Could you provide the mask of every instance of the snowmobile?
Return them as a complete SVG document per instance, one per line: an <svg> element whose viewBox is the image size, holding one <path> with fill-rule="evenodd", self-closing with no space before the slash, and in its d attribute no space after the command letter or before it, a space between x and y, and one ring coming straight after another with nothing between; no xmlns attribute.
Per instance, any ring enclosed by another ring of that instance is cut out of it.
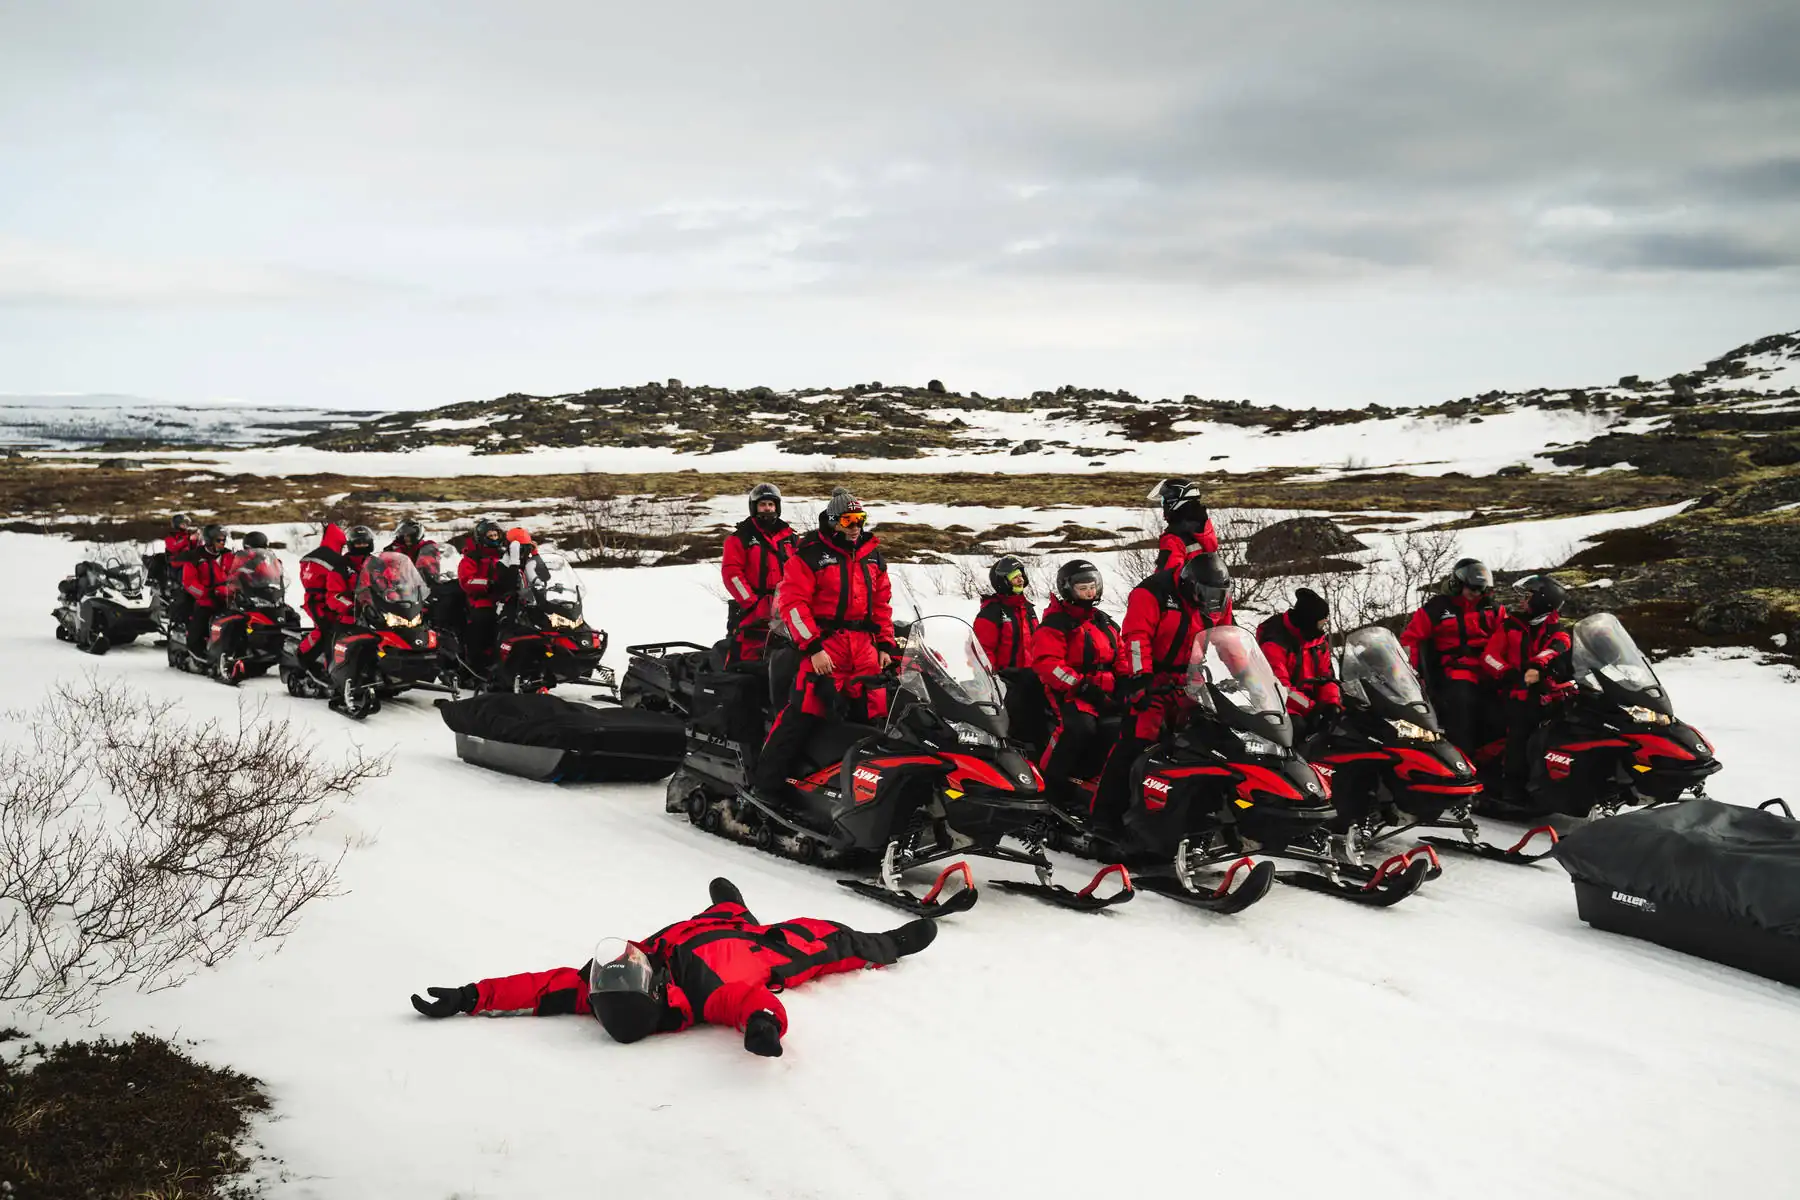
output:
<svg viewBox="0 0 1800 1200"><path fill-rule="evenodd" d="M1196 639L1184 685L1155 688L1151 694L1179 694L1187 701L1175 731L1143 752L1129 776L1129 803L1118 834L1098 831L1083 813L1062 813L1066 824L1053 843L1073 853L1122 858L1142 887L1191 905L1216 912L1235 913L1258 901L1274 881L1372 906L1390 906L1415 892L1438 863L1429 846L1394 854L1375 867L1339 859L1331 843L1329 824L1336 816L1327 778L1293 749L1294 734L1284 695L1251 631L1230 624L1207 630ZM1273 863L1254 861L1257 855L1298 861L1316 870L1278 871Z"/></svg>
<svg viewBox="0 0 1800 1200"><path fill-rule="evenodd" d="M513 572L517 580L514 594L504 601L498 618L499 638L494 668L484 676L463 656L460 638L451 643L459 676L476 691L543 692L565 683L598 684L608 699L616 691L612 671L600 665L607 645L607 633L593 628L584 620L581 586L574 570L564 557L548 550L526 555Z"/></svg>
<svg viewBox="0 0 1800 1200"><path fill-rule="evenodd" d="M784 805L757 795L746 786L765 735L769 706L766 663L739 664L730 670L699 677L685 760L668 785L666 811L684 814L704 830L806 863L830 866L875 861L876 880L843 879L843 886L920 915L936 917L968 910L978 898L966 861L944 867L924 897L913 896L901 879L907 871L967 854L1030 865L1038 880L1024 890L1059 906L1097 912L1132 896L1130 875L1119 865L1106 866L1078 893L1055 884L1043 840L1054 818L1037 771L1009 739L999 687L969 624L951 616L933 616L915 622L896 672L858 678L853 685L890 687L890 711L882 727L836 720L823 726L795 763L793 801ZM1101 897L1098 885L1116 873L1120 889ZM1009 835L1024 842L1024 850L1001 845ZM961 889L947 894L945 885L960 874Z"/></svg>
<svg viewBox="0 0 1800 1200"><path fill-rule="evenodd" d="M1611 816L1626 808L1674 803L1689 796L1705 799L1704 781L1722 768L1705 736L1676 718L1666 689L1615 614L1598 612L1576 622L1571 629L1570 679L1551 684L1550 714L1531 739L1530 807L1520 813L1593 819ZM1477 764L1496 775L1504 759L1505 743L1503 738L1477 751ZM1489 794L1482 799L1483 810L1504 818L1515 811Z"/></svg>
<svg viewBox="0 0 1800 1200"><path fill-rule="evenodd" d="M91 654L102 655L113 646L130 644L139 636L156 631L153 594L146 588L143 563L137 552L121 546L107 546L93 559L79 563L72 575L59 581L59 599L52 615L57 619L56 636Z"/></svg>
<svg viewBox="0 0 1800 1200"><path fill-rule="evenodd" d="M286 603L284 572L279 558L269 549L255 549L239 554L227 585L227 610L211 621L206 652L213 675L233 687L247 678L261 676L280 662L286 631L299 629L298 613Z"/></svg>
<svg viewBox="0 0 1800 1200"><path fill-rule="evenodd" d="M287 630L281 660L282 677L294 695L329 695L332 708L358 721L379 710L383 701L411 689L446 692L455 697L456 687L438 682L440 671L438 638L423 617L428 591L412 560L395 551L370 556L360 572L354 595L355 623L339 631L331 643L326 677L322 680L304 668L298 657L299 629Z"/></svg>
<svg viewBox="0 0 1800 1200"><path fill-rule="evenodd" d="M1510 848L1484 842L1470 809L1484 788L1469 760L1448 739L1397 637L1383 626L1369 626L1346 635L1339 674L1345 708L1330 725L1314 734L1302 747L1306 758L1329 781L1338 816L1330 825L1345 860L1359 864L1383 843L1418 828L1457 829L1461 838L1424 837L1428 845L1522 865L1549 855L1559 836L1550 826L1537 826ZM1525 848L1541 835L1547 839L1544 850L1532 853Z"/></svg>

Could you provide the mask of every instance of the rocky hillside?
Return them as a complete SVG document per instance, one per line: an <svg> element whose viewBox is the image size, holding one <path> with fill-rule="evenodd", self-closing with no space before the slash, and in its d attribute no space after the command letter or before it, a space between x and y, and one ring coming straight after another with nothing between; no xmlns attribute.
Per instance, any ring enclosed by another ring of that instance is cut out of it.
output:
<svg viewBox="0 0 1800 1200"><path fill-rule="evenodd" d="M1795 420L1784 401L1800 401L1800 330L1740 346L1694 370L1655 381L1626 376L1608 385L1479 394L1421 408L1291 409L1192 396L1163 400L1069 386L1012 398L958 392L933 379L921 387L871 382L833 389L786 391L689 386L676 379L551 396L516 394L418 412L395 413L294 439L297 444L338 451L406 451L431 446L465 446L480 454L522 453L545 447L658 447L703 457L762 443L784 452L854 459L908 459L954 448L961 453L1055 453L1097 461L1122 452L1125 445L1179 441L1211 426L1285 433L1405 417L1479 421L1522 410L1595 414L1619 429L1619 441L1573 450L1586 466L1615 452L1622 463L1643 452L1642 436L1728 429L1749 434Z"/></svg>

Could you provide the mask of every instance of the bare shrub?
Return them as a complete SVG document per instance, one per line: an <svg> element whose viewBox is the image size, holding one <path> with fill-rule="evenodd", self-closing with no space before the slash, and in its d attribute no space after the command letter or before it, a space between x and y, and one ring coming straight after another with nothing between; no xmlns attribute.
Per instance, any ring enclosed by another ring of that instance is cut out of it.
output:
<svg viewBox="0 0 1800 1200"><path fill-rule="evenodd" d="M611 477L586 471L577 479L570 499L552 516L559 543L581 553L576 565L592 567L637 566L646 561L646 556L686 551L694 539L699 511L688 497L620 493Z"/></svg>
<svg viewBox="0 0 1800 1200"><path fill-rule="evenodd" d="M1370 624L1386 622L1413 611L1448 574L1459 554L1456 532L1448 529L1419 529L1396 535L1392 540L1392 556L1372 559L1361 572L1330 574L1288 581L1293 587L1310 586L1328 602L1333 627L1346 631Z"/></svg>
<svg viewBox="0 0 1800 1200"><path fill-rule="evenodd" d="M338 859L319 860L303 844L329 814L328 804L387 772L388 760L354 752L340 763L329 762L296 735L287 721L265 719L257 708L241 706L235 725L185 723L172 704L91 677L83 684L60 684L37 709L16 715L23 735L0 751L0 1000L25 1002L57 1015L89 1011L104 990L130 981L146 992L175 986L201 967L215 965L244 944L287 935L306 903L334 893Z"/></svg>

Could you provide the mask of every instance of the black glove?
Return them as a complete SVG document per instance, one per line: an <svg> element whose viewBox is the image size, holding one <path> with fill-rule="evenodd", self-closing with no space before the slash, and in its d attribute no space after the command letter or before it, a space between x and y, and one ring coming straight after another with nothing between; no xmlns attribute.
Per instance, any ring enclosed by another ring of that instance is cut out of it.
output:
<svg viewBox="0 0 1800 1200"><path fill-rule="evenodd" d="M1116 689L1117 698L1123 702L1128 702L1140 696L1150 688L1154 677L1148 673L1125 676L1119 680Z"/></svg>
<svg viewBox="0 0 1800 1200"><path fill-rule="evenodd" d="M476 985L472 983L458 988L429 987L425 990L434 998L429 1003L416 994L411 995L411 1004L420 1014L433 1018L442 1018L461 1013L472 1013L478 1002L478 991Z"/></svg>
<svg viewBox="0 0 1800 1200"><path fill-rule="evenodd" d="M754 1054L765 1057L780 1057L782 1052L780 1025L773 1013L764 1010L753 1013L745 1025L744 1048Z"/></svg>

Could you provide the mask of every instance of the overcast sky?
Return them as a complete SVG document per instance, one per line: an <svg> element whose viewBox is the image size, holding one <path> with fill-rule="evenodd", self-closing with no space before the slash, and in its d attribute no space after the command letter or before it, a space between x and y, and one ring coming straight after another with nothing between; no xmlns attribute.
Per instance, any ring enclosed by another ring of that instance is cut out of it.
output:
<svg viewBox="0 0 1800 1200"><path fill-rule="evenodd" d="M123 392L166 399L403 406L660 379L783 386L929 378L994 394L1076 384L1298 403L1435 400L1486 389L1668 374L1763 334L1800 327L1800 4L1790 0L1382 0L1233 3L1036 0L379 2L10 0L0 5L0 393Z"/></svg>

